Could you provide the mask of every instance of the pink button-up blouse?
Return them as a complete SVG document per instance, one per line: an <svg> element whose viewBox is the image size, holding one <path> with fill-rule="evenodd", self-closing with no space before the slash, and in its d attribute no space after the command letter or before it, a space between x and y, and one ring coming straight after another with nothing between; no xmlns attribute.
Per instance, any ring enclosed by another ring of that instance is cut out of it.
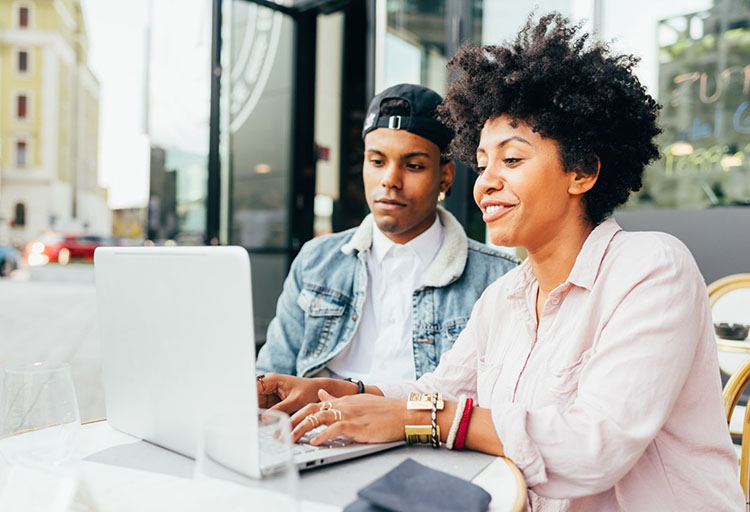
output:
<svg viewBox="0 0 750 512"><path fill-rule="evenodd" d="M527 261L492 284L477 302L469 322L451 350L444 354L436 370L413 383L378 385L386 396L404 396L411 391L442 391L450 400L466 393L492 412L494 426L507 454L522 471L530 489L529 500L532 510L559 511L731 511L745 510L738 475L738 464L725 421L715 341L705 283L688 249L676 239L663 233L623 231L612 218L595 228L586 241L567 280L550 293L537 325L535 307L538 284Z"/></svg>

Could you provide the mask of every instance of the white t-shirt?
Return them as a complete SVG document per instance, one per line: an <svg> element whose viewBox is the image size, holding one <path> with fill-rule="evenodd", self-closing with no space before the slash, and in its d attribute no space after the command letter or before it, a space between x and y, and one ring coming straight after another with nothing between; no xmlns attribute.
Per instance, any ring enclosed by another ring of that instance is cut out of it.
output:
<svg viewBox="0 0 750 512"><path fill-rule="evenodd" d="M444 229L437 216L434 223L424 232L404 245L391 241L374 225L372 249L367 255L368 287L361 320L357 331L348 346L332 359L327 368L337 375L367 382L394 382L413 381L416 377L413 350L411 313L413 292L421 286L428 268L440 249L444 238Z"/></svg>

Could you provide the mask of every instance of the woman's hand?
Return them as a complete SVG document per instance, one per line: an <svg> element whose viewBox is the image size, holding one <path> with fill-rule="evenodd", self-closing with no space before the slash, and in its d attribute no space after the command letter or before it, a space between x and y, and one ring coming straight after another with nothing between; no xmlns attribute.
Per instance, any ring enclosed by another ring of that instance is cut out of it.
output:
<svg viewBox="0 0 750 512"><path fill-rule="evenodd" d="M406 414L406 400L387 398L369 394L361 394L336 398L322 389L317 393L322 403L308 404L291 417L293 430L292 435L294 443L307 432L320 425L329 426L311 440L311 444L318 445L325 441L342 435L362 443L374 443L396 441L404 438L404 429Z"/></svg>
<svg viewBox="0 0 750 512"><path fill-rule="evenodd" d="M313 379L273 373L257 376L256 381L259 407L282 411L286 413L291 414L308 404L318 401L317 391L325 385L324 381L331 379Z"/></svg>

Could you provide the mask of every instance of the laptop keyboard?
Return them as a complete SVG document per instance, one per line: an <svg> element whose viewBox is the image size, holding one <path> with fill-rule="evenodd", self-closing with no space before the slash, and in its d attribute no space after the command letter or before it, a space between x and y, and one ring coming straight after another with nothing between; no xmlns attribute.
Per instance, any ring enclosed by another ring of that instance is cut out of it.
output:
<svg viewBox="0 0 750 512"><path fill-rule="evenodd" d="M293 447L293 454L298 454L316 451L329 448L342 448L358 443L348 438L341 436L328 440L320 445L316 446L311 445L310 442L319 431L314 430L307 433L301 438L297 442Z"/></svg>
<svg viewBox="0 0 750 512"><path fill-rule="evenodd" d="M328 440L320 445L316 446L310 444L310 441L324 428L319 428L308 432L295 443L292 447L294 455L312 452L332 448L341 448L359 444L347 437L341 436ZM260 431L260 440L262 444L265 438L271 439L270 434L266 431ZM279 443L267 443L271 446L275 446Z"/></svg>

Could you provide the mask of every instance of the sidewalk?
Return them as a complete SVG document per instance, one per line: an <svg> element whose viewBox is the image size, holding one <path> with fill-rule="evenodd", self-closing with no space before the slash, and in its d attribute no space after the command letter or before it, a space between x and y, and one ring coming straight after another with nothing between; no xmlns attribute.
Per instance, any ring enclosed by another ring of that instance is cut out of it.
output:
<svg viewBox="0 0 750 512"><path fill-rule="evenodd" d="M100 380L101 364L96 316L95 287L93 283L93 268L90 268L91 280L84 269L80 271L81 278L78 282L64 281L29 281L0 279L0 371L9 366L47 360L65 361L70 363L75 384L82 421L105 416L102 384Z"/></svg>

